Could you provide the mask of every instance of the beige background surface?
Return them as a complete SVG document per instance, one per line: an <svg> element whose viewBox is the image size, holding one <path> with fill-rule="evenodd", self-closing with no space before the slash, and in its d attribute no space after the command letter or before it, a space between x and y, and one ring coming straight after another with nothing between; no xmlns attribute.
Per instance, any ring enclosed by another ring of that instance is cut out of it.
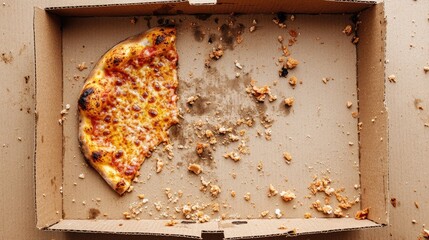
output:
<svg viewBox="0 0 429 240"><path fill-rule="evenodd" d="M397 198L398 204L396 208L390 207L391 227L381 229L300 237L299 239L417 239L422 229L422 224L429 223L429 196L427 192L429 172L427 165L429 154L429 128L424 127L424 123L429 121L429 73L424 73L423 66L429 66L429 0L392 0L386 2L387 28L387 63L386 75L396 74L397 84L387 83L386 96L390 120L390 151L390 167L389 180L391 196ZM74 1L66 0L24 1L2 0L0 4L0 54L13 55L13 60L7 63L0 58L0 123L0 174L4 193L0 199L0 239L150 239L139 236L127 237L123 236L40 232L35 227L33 175L33 162L34 102L33 93L34 89L33 30L32 26L33 6L43 7L48 5L81 4L112 2L105 0L90 1L86 0ZM413 103L416 98L422 99L423 110L417 110ZM419 210L414 206L414 202L419 202ZM25 76L31 76L26 84ZM414 218L418 224L411 224Z"/></svg>

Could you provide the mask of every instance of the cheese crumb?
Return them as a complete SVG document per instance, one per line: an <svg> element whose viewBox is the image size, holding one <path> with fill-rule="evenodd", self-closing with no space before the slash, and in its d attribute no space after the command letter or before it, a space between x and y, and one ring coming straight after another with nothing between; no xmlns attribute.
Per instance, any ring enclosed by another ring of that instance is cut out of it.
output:
<svg viewBox="0 0 429 240"><path fill-rule="evenodd" d="M188 166L188 170L192 172L197 175L199 175L202 171L202 169L200 165L198 164L191 164Z"/></svg>
<svg viewBox="0 0 429 240"><path fill-rule="evenodd" d="M156 164L156 173L160 173L162 170L164 166L164 164L162 160L158 158Z"/></svg>
<svg viewBox="0 0 429 240"><path fill-rule="evenodd" d="M275 209L275 215L277 219L278 217L278 219L282 217L283 215L280 209Z"/></svg>

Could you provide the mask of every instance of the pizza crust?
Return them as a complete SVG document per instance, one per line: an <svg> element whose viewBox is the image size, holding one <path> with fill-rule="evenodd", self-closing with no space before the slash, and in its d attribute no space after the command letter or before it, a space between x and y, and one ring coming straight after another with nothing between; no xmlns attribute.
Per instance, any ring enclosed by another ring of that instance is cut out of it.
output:
<svg viewBox="0 0 429 240"><path fill-rule="evenodd" d="M176 90L178 83L176 70L178 58L175 44L176 32L174 28L160 28L152 28L146 32L130 38L118 44L104 54L89 75L83 87L78 101L80 122L79 127L79 140L84 157L89 163L117 193L122 194L129 188L132 181L143 162L160 143L168 141L168 129L178 122L178 115Z"/></svg>

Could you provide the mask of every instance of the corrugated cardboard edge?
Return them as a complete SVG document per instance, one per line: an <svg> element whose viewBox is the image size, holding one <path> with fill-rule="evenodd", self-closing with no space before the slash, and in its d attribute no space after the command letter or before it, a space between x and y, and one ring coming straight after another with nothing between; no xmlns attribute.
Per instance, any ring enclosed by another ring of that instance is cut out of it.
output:
<svg viewBox="0 0 429 240"><path fill-rule="evenodd" d="M248 222L245 224L237 224L239 225L231 224L235 221L223 221L219 223L224 232L225 239L237 239L260 238L273 237L306 235L311 234L335 232L382 227L382 225L373 222L369 220L357 220L353 218L313 218L309 219L259 219L240 221L241 222ZM283 226L287 229L279 229L280 226Z"/></svg>
<svg viewBox="0 0 429 240"><path fill-rule="evenodd" d="M371 1L346 1L342 0L338 1L332 0L300 0L299 4L292 0L266 0L262 6L259 0L248 0L244 1L234 0L192 0L188 1L180 0L168 0L154 1L150 1L125 3L115 3L100 5L73 5L49 7L46 10L62 16L115 16L150 15L156 13L166 15L181 13L194 14L204 13L217 14L244 13L268 13L279 12L312 14L329 13L355 13L364 10L377 2ZM237 6L241 9L237 12Z"/></svg>
<svg viewBox="0 0 429 240"><path fill-rule="evenodd" d="M35 68L36 113L34 171L35 179L35 186L36 220L38 229L43 228L58 222L62 216L62 197L60 190L62 183L62 129L58 122L62 105L62 68L58 63L62 63L61 48L61 38L60 23L59 19L39 8L34 8L34 15ZM50 104L39 104L40 102L48 103Z"/></svg>
<svg viewBox="0 0 429 240"><path fill-rule="evenodd" d="M358 35L360 39L357 50L358 58L359 120L362 124L362 128L360 131L360 159L361 187L362 195L361 204L362 208L371 207L368 218L376 222L386 224L388 223L388 116L385 101L385 44L386 24L384 16L384 4L380 3L369 9L364 11L360 15L359 20L362 21L358 30ZM373 56L365 59L361 56L368 56L369 53Z"/></svg>

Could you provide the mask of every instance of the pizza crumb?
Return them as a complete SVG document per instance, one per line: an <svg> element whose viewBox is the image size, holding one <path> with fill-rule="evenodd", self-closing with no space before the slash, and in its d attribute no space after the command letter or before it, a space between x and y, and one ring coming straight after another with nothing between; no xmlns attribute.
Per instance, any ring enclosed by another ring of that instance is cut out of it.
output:
<svg viewBox="0 0 429 240"><path fill-rule="evenodd" d="M138 20L137 17L131 17L130 20L131 25L132 24L136 24Z"/></svg>
<svg viewBox="0 0 429 240"><path fill-rule="evenodd" d="M160 173L162 170L164 166L164 162L162 160L158 158L156 164L156 173Z"/></svg>
<svg viewBox="0 0 429 240"><path fill-rule="evenodd" d="M79 66L75 67L80 71L82 71L88 68L89 67L87 67L85 62L83 62L77 65Z"/></svg>
<svg viewBox="0 0 429 240"><path fill-rule="evenodd" d="M192 172L197 175L199 175L202 171L202 169L200 165L198 164L191 164L188 166L188 170Z"/></svg>
<svg viewBox="0 0 429 240"><path fill-rule="evenodd" d="M298 80L295 76L291 76L288 82L289 82L289 84L293 87L295 87L298 81Z"/></svg>
<svg viewBox="0 0 429 240"><path fill-rule="evenodd" d="M412 224L416 224L418 222L414 219L410 222L412 222Z"/></svg>
<svg viewBox="0 0 429 240"><path fill-rule="evenodd" d="M311 218L312 217L311 213L307 212L305 213L304 214L304 218L307 219Z"/></svg>
<svg viewBox="0 0 429 240"><path fill-rule="evenodd" d="M84 179L85 177L85 176L82 172L81 175L80 173L78 177L81 179Z"/></svg>
<svg viewBox="0 0 429 240"><path fill-rule="evenodd" d="M144 199L145 197L145 195L144 194L140 194L136 196L140 199Z"/></svg>
<svg viewBox="0 0 429 240"><path fill-rule="evenodd" d="M283 157L286 163L289 164L291 163L292 159L292 157L290 153L285 151L284 153L283 151Z"/></svg>
<svg viewBox="0 0 429 240"><path fill-rule="evenodd" d="M257 170L260 171L262 171L263 167L263 165L262 161L259 161L257 166Z"/></svg>
<svg viewBox="0 0 429 240"><path fill-rule="evenodd" d="M287 227L283 224L282 224L277 228L280 230L287 230Z"/></svg>
<svg viewBox="0 0 429 240"><path fill-rule="evenodd" d="M219 186L217 185L211 185L210 192L213 197L217 197L221 192L221 190Z"/></svg>
<svg viewBox="0 0 429 240"><path fill-rule="evenodd" d="M287 60L285 66L286 64L287 69L294 69L299 63L300 62L295 59L290 57Z"/></svg>
<svg viewBox="0 0 429 240"><path fill-rule="evenodd" d="M341 208L339 207L337 207L333 212L334 216L338 218L340 218L344 217L344 214Z"/></svg>
<svg viewBox="0 0 429 240"><path fill-rule="evenodd" d="M422 235L425 239L429 239L429 230L425 229L423 229L422 234Z"/></svg>
<svg viewBox="0 0 429 240"><path fill-rule="evenodd" d="M290 98L286 98L284 101L285 106L288 107L292 107L294 103L295 99L292 97L288 97Z"/></svg>
<svg viewBox="0 0 429 240"><path fill-rule="evenodd" d="M391 198L390 203L391 201L391 204L395 209L397 205L397 199L395 198Z"/></svg>
<svg viewBox="0 0 429 240"><path fill-rule="evenodd" d="M253 25L249 28L249 32L251 32L251 33L255 31L256 30L256 26L254 25Z"/></svg>
<svg viewBox="0 0 429 240"><path fill-rule="evenodd" d="M347 25L343 30L342 32L348 36L350 36L352 33L353 29L351 25Z"/></svg>
<svg viewBox="0 0 429 240"><path fill-rule="evenodd" d="M369 208L365 208L365 209L357 211L357 213L355 215L355 219L360 220L362 220L367 219L369 212Z"/></svg>
<svg viewBox="0 0 429 240"><path fill-rule="evenodd" d="M351 114L353 118L357 118L359 116L358 112L352 112Z"/></svg>
<svg viewBox="0 0 429 240"><path fill-rule="evenodd" d="M178 222L174 220L169 220L169 221L165 223L165 226L171 227L177 224Z"/></svg>
<svg viewBox="0 0 429 240"><path fill-rule="evenodd" d="M134 188L135 187L131 185L130 187L129 185L129 188L127 190L128 193L132 192Z"/></svg>
<svg viewBox="0 0 429 240"><path fill-rule="evenodd" d="M360 38L356 36L353 36L351 41L353 44L357 44L359 42Z"/></svg>
<svg viewBox="0 0 429 240"><path fill-rule="evenodd" d="M262 218L266 217L269 213L269 211L267 210L263 211L260 213L260 215Z"/></svg>
<svg viewBox="0 0 429 240"><path fill-rule="evenodd" d="M346 108L351 108L353 104L351 101L347 101L346 106L348 107Z"/></svg>
<svg viewBox="0 0 429 240"><path fill-rule="evenodd" d="M279 43L282 43L284 39L280 34L277 39Z"/></svg>
<svg viewBox="0 0 429 240"><path fill-rule="evenodd" d="M250 192L247 192L244 196L245 201L250 201L251 197Z"/></svg>
<svg viewBox="0 0 429 240"><path fill-rule="evenodd" d="M419 203L418 202L414 202L415 207L418 208L419 208Z"/></svg>
<svg viewBox="0 0 429 240"><path fill-rule="evenodd" d="M267 196L270 197L275 196L279 193L278 192L271 183L268 190L268 192Z"/></svg>
<svg viewBox="0 0 429 240"><path fill-rule="evenodd" d="M212 51L209 55L210 59L219 60L223 55L224 54L223 47L220 43L215 49L214 47Z"/></svg>
<svg viewBox="0 0 429 240"><path fill-rule="evenodd" d="M236 192L232 190L230 194L232 196L230 197L235 197L236 196Z"/></svg>
<svg viewBox="0 0 429 240"><path fill-rule="evenodd" d="M349 146L353 146L355 144L353 142L349 141L348 144Z"/></svg>
<svg viewBox="0 0 429 240"><path fill-rule="evenodd" d="M255 98L256 100L263 103L267 95L269 96L271 95L271 91L269 86L266 85L262 87L259 87L255 86L255 80L253 80L249 83L251 84L246 88L246 92L252 94Z"/></svg>
<svg viewBox="0 0 429 240"><path fill-rule="evenodd" d="M396 83L396 76L392 74L393 75L389 75L388 78L389 82L394 83Z"/></svg>
<svg viewBox="0 0 429 240"><path fill-rule="evenodd" d="M199 96L197 95L193 95L195 96L191 96L187 98L186 103L190 105L192 105L196 102L195 101L199 99Z"/></svg>
<svg viewBox="0 0 429 240"><path fill-rule="evenodd" d="M428 73L429 71L429 66L424 66L423 69L425 73Z"/></svg>
<svg viewBox="0 0 429 240"><path fill-rule="evenodd" d="M223 155L224 158L229 158L235 161L236 162L240 161L241 158L239 154L235 152L230 152Z"/></svg>
<svg viewBox="0 0 429 240"><path fill-rule="evenodd" d="M295 192L294 194L292 191L288 190L286 191L282 191L280 194L281 197L283 201L287 202L291 201L296 198Z"/></svg>
<svg viewBox="0 0 429 240"><path fill-rule="evenodd" d="M125 219L131 219L132 217L131 213L127 212L123 212L123 215Z"/></svg>

